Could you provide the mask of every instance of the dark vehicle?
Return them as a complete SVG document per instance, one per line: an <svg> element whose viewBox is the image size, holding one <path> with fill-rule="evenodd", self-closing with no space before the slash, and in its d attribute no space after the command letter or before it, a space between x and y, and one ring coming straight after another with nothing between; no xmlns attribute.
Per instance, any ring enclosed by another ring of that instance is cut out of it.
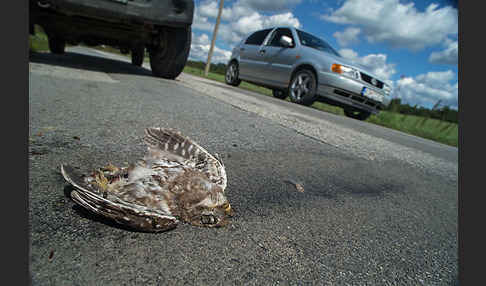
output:
<svg viewBox="0 0 486 286"><path fill-rule="evenodd" d="M89 46L108 45L119 49L124 54L131 53L132 65L141 66L145 55L145 48L148 51L152 73L156 76L173 79L181 73L186 63L189 53L191 42L191 28L194 10L194 0L188 0L30 0L29 6L30 14L30 33L34 34L34 24L41 26L47 34L50 52L57 54L64 53L66 44L77 45L81 42Z"/></svg>

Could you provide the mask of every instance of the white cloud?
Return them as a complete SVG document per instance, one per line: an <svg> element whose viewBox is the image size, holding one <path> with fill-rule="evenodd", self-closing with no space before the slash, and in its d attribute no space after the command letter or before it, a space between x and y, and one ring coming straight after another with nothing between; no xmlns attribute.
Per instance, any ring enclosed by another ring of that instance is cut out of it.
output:
<svg viewBox="0 0 486 286"><path fill-rule="evenodd" d="M200 15L204 17L210 17L214 18L217 17L218 9L218 2L216 1L207 1L200 4L200 5L195 8L197 8Z"/></svg>
<svg viewBox="0 0 486 286"><path fill-rule="evenodd" d="M369 42L374 43L386 43L394 47L403 47L413 50L420 50L426 47L435 45L445 41L449 35L454 35L458 33L458 18L457 9L450 6L439 8L437 4L430 4L425 11L419 11L415 8L414 3L400 3L399 0L347 0L341 7L328 14L321 15L321 19L340 24L347 24L359 26Z"/></svg>
<svg viewBox="0 0 486 286"><path fill-rule="evenodd" d="M210 23L208 19L208 17L204 17L198 14L198 10L196 10L194 14L193 24L192 25L192 29L197 29L207 31L211 31L213 28L213 23Z"/></svg>
<svg viewBox="0 0 486 286"><path fill-rule="evenodd" d="M297 18L295 18L291 12L269 16L264 16L254 11L251 15L242 17L232 24L233 29L239 34L243 36L251 32L261 29L277 26L283 26L281 25L289 26L300 27L300 23Z"/></svg>
<svg viewBox="0 0 486 286"><path fill-rule="evenodd" d="M244 6L247 6L255 10L262 11L277 11L288 10L301 2L303 0L274 0L270 1L266 0L239 0L240 4Z"/></svg>
<svg viewBox="0 0 486 286"><path fill-rule="evenodd" d="M340 46L348 46L352 44L354 44L358 42L358 35L359 35L361 31L359 28L351 27L346 29L342 32L335 32L333 35L337 40Z"/></svg>
<svg viewBox="0 0 486 286"><path fill-rule="evenodd" d="M234 28L230 25L224 24L220 24L218 31L218 39L222 40L228 44L233 45L240 41L241 40L243 35L239 32L233 29Z"/></svg>
<svg viewBox="0 0 486 286"><path fill-rule="evenodd" d="M195 37L193 32L192 43L197 44L199 44L206 45L210 43L209 38L207 34L202 34L198 37Z"/></svg>
<svg viewBox="0 0 486 286"><path fill-rule="evenodd" d="M416 77L417 82L423 83L427 85L435 88L439 88L443 87L444 83L447 83L454 79L455 75L455 73L451 70L447 70L449 71L441 72L429 72L425 74L421 74L417 76Z"/></svg>
<svg viewBox="0 0 486 286"><path fill-rule="evenodd" d="M430 56L429 57L429 63L440 64L453 65L457 65L458 61L458 42L456 41L448 40L445 45L446 47L445 49L439 52L432 52Z"/></svg>
<svg viewBox="0 0 486 286"><path fill-rule="evenodd" d="M291 12L286 12L288 13L283 13L270 16L265 16L263 21L265 26L290 26L298 28L302 27L299 21Z"/></svg>
<svg viewBox="0 0 486 286"><path fill-rule="evenodd" d="M450 70L443 72L429 72L425 74L421 74L415 77L405 77L400 79L396 83L395 95L399 96L404 103L408 103L412 105L418 105L430 107L432 106L440 100L442 104L447 105L452 108L457 109L458 107L458 85L457 81L452 83L456 74Z"/></svg>
<svg viewBox="0 0 486 286"><path fill-rule="evenodd" d="M387 55L383 54L370 54L359 58L359 54L351 49L342 49L338 51L343 57L351 60L356 63L364 66L370 69L371 72L380 78L386 81L387 83L392 84L390 79L392 75L396 73L395 64L387 63Z"/></svg>
<svg viewBox="0 0 486 286"><path fill-rule="evenodd" d="M263 26L263 20L260 14L256 12L253 12L252 14L248 16L242 17L234 22L232 26L234 30L240 34L245 34L250 31L254 31L262 28Z"/></svg>
<svg viewBox="0 0 486 286"><path fill-rule="evenodd" d="M387 63L387 56L384 54L371 54L361 57L353 49L342 49L338 51L342 56L364 66L369 68L371 72L382 78L393 87L393 96L397 96L402 99L402 103L408 103L412 105L416 104L420 106L431 107L439 100L444 104L456 109L458 108L458 84L455 73L451 70L439 72L429 72L424 74L420 74L414 77L404 77L394 82L389 78L396 73L395 64Z"/></svg>
<svg viewBox="0 0 486 286"><path fill-rule="evenodd" d="M354 60L354 59L358 58L358 53L351 49L341 49L340 51L339 49L339 54L345 58Z"/></svg>
<svg viewBox="0 0 486 286"><path fill-rule="evenodd" d="M207 34L201 34L200 36L196 36L193 32L192 39L191 48L190 52L189 59L197 61L202 61L206 63L210 47L210 42L209 38ZM227 63L231 55L231 51L228 51L215 46L213 50L213 54L211 59L211 63Z"/></svg>
<svg viewBox="0 0 486 286"><path fill-rule="evenodd" d="M288 26L301 27L299 20L290 12L283 12L270 15L265 15L256 10L259 6L269 5L273 5L273 2L269 4L263 1L247 1L241 0L236 2L231 6L223 8L222 16L220 25L218 29L218 38L231 45L233 45L240 41L243 37L251 32L261 29L270 27L283 25ZM205 31L212 32L218 8L218 1L213 0L209 0L203 2L196 7L194 17L193 29L197 29ZM289 0L287 1L278 1L277 6L281 4L290 5L300 2L295 0Z"/></svg>

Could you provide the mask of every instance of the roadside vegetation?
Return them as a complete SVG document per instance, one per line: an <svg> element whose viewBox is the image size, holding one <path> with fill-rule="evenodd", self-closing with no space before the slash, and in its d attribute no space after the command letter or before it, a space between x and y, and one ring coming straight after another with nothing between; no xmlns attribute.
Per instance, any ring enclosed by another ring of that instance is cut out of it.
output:
<svg viewBox="0 0 486 286"><path fill-rule="evenodd" d="M38 52L48 51L48 40L47 35L43 32L42 28L37 25L35 25L35 35L30 35L29 33L29 51Z"/></svg>
<svg viewBox="0 0 486 286"><path fill-rule="evenodd" d="M387 109L382 111L377 115L370 116L366 121L378 125L435 141L452 146L458 147L458 112L447 107L438 108L439 103L431 109L424 108L401 103L399 99L394 99ZM40 52L48 51L48 42L47 37L43 32L41 28L36 25L36 36L29 35L29 51ZM211 71L206 78L224 83L225 64L211 64ZM204 77L204 63L200 62L188 61L183 71L189 74ZM320 102L316 102L310 107L327 112L344 116L343 109ZM272 90L244 82L239 85L239 88L259 93L268 96L272 96ZM114 53L120 54L120 50L108 47L96 47L96 49ZM149 61L146 56L145 61Z"/></svg>

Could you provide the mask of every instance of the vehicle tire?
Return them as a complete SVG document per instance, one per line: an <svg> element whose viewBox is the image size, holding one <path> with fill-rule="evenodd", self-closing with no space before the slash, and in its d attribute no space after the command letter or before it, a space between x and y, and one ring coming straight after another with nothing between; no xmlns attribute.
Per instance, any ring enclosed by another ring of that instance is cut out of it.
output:
<svg viewBox="0 0 486 286"><path fill-rule="evenodd" d="M283 99L287 98L288 94L288 91L287 90L275 89L271 91L273 92L272 93L275 98Z"/></svg>
<svg viewBox="0 0 486 286"><path fill-rule="evenodd" d="M239 70L237 62L233 61L226 67L225 78L225 82L230 85L234 86L238 86L241 82L241 80L239 78Z"/></svg>
<svg viewBox="0 0 486 286"><path fill-rule="evenodd" d="M191 31L191 27L175 28L167 28L160 40L160 44L149 49L150 64L153 75L168 79L175 79L182 71L187 61L190 49L192 36Z"/></svg>
<svg viewBox="0 0 486 286"><path fill-rule="evenodd" d="M288 90L288 94L290 97L291 102L292 102L308 106L312 105L316 99L317 82L316 77L313 72L307 69L303 69L296 71L292 78Z"/></svg>
<svg viewBox="0 0 486 286"><path fill-rule="evenodd" d="M371 112L365 111L356 111L348 109L344 109L344 114L348 117L359 120L366 120L371 114Z"/></svg>
<svg viewBox="0 0 486 286"><path fill-rule="evenodd" d="M132 65L139 66L139 67L142 66L144 59L145 53L145 49L143 45L142 46L138 46L132 49L131 52L131 59Z"/></svg>
<svg viewBox="0 0 486 286"><path fill-rule="evenodd" d="M54 54L64 54L65 51L66 41L62 38L54 36L48 36L48 44L50 52Z"/></svg>

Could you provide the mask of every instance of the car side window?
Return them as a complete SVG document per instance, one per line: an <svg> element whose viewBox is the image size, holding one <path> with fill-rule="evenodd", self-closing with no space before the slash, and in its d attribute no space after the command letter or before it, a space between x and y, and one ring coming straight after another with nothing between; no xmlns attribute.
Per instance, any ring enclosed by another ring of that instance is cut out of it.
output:
<svg viewBox="0 0 486 286"><path fill-rule="evenodd" d="M283 47L283 46L280 42L280 38L285 35L286 36L290 37L292 40L292 46L290 47L294 47L295 45L295 43L291 30L287 28L278 28L274 32L270 42L268 45L270 46L279 47Z"/></svg>
<svg viewBox="0 0 486 286"><path fill-rule="evenodd" d="M272 29L266 29L264 30L258 31L254 33L247 38L245 42L246 45L261 45L268 34Z"/></svg>

